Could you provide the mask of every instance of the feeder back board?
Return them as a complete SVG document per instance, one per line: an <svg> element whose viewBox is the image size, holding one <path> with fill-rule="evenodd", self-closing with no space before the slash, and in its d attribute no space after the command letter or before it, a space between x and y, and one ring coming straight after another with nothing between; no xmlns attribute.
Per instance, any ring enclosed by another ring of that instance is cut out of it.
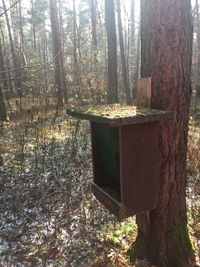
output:
<svg viewBox="0 0 200 267"><path fill-rule="evenodd" d="M121 106L117 104L101 106L73 108L67 109L67 113L78 118L90 120L91 126L91 131L92 151L94 179L92 185L92 190L97 199L114 214L120 219L122 219L140 212L145 212L154 209L157 202L159 186L160 157L159 150L159 121L170 117L170 113L168 112L133 106Z"/></svg>

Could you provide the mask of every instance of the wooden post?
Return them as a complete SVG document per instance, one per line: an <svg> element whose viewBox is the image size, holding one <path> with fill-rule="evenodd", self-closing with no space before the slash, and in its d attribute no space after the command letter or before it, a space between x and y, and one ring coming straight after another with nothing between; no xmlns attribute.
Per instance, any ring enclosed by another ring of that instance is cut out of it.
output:
<svg viewBox="0 0 200 267"><path fill-rule="evenodd" d="M146 108L151 108L151 98L152 94L151 81L151 77L147 77L139 79L138 78L137 85L137 105ZM143 214L147 214L146 215L147 220L149 220L149 216L150 212L148 210L147 212L143 212ZM147 229L144 223L143 227L141 227L145 234L147 231Z"/></svg>
<svg viewBox="0 0 200 267"><path fill-rule="evenodd" d="M137 105L140 106L147 108L151 108L151 77L144 77L146 78L139 79L137 82Z"/></svg>

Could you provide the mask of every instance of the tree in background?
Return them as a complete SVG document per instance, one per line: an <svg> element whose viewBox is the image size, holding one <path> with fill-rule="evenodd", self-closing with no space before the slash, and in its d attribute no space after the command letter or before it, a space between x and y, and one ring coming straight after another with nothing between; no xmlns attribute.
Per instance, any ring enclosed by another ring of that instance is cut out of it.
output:
<svg viewBox="0 0 200 267"><path fill-rule="evenodd" d="M157 0L141 0L141 73L142 77L152 76L152 108L170 111L172 112L172 117L169 121L160 123L160 152L161 158L160 181L160 192L156 208L146 214L141 214L137 215L138 234L134 249L133 257L139 259L148 259L152 265L170 267L184 267L189 265L189 259L193 253L187 227L185 188L186 184L186 165L187 143L189 112L191 89L190 75L191 69L192 45L192 20L190 2L189 0L165 0L165 2Z"/></svg>
<svg viewBox="0 0 200 267"><path fill-rule="evenodd" d="M2 46L2 41L0 36L0 75L2 82L2 86L7 92L8 88L8 84L7 82L6 71L4 61L3 51Z"/></svg>
<svg viewBox="0 0 200 267"><path fill-rule="evenodd" d="M4 96L2 88L3 85L3 88L7 89L7 81L5 73L4 63L2 47L1 37L0 39L0 78L2 81L2 83L0 83L0 123L1 123L6 120L7 116L7 112L5 103Z"/></svg>
<svg viewBox="0 0 200 267"><path fill-rule="evenodd" d="M1 122L6 121L7 115L6 107L4 97L2 90L2 88L0 85L0 122L3 123Z"/></svg>
<svg viewBox="0 0 200 267"><path fill-rule="evenodd" d="M135 1L137 0L131 0L131 6L130 25L130 47L129 66L130 86L131 87L132 95L133 98L136 98L137 85L137 81L139 77L140 57L140 22L139 20L138 25L136 24L135 7Z"/></svg>
<svg viewBox="0 0 200 267"><path fill-rule="evenodd" d="M114 0L105 0L105 17L107 34L108 54L108 103L114 103L118 102L118 83L117 64L117 45L116 36L115 15L115 9Z"/></svg>
<svg viewBox="0 0 200 267"><path fill-rule="evenodd" d="M64 93L66 89L65 86L66 86L64 70L62 69L64 68L63 63L63 54L61 48L61 44L60 33L58 24L58 20L57 1L55 0L51 0L49 1L50 5L50 12L51 28L52 38L53 56L55 64L55 83L57 91L57 107L59 108L63 106L63 99ZM65 99L67 98L65 94Z"/></svg>
<svg viewBox="0 0 200 267"><path fill-rule="evenodd" d="M19 63L17 59L17 56L15 48L14 41L12 33L16 31L12 31L10 22L9 17L7 12L7 8L5 0L2 0L3 8L5 16L7 28L9 40L10 49L11 51L12 59L14 70L14 76L15 86L15 90L17 90L19 98L20 98L20 108L22 108L21 97L22 97L21 86L20 76L20 72L18 68L20 67Z"/></svg>
<svg viewBox="0 0 200 267"><path fill-rule="evenodd" d="M92 46L94 61L94 65L96 65L97 61L97 16L96 7L97 5L96 0L90 0L91 19L92 33Z"/></svg>
<svg viewBox="0 0 200 267"><path fill-rule="evenodd" d="M80 81L80 76L78 64L78 57L77 52L78 48L77 31L77 23L76 8L76 4L75 0L73 0L73 67L74 75L74 79L79 85Z"/></svg>
<svg viewBox="0 0 200 267"><path fill-rule="evenodd" d="M118 22L119 38L120 52L121 58L122 74L124 90L127 101L127 102L129 105L132 101L130 92L128 76L127 69L126 59L125 54L124 45L123 30L122 26L121 11L121 5L120 0L117 0L117 4Z"/></svg>
<svg viewBox="0 0 200 267"><path fill-rule="evenodd" d="M8 89L1 88L4 91L12 92L18 91L18 95L9 94L19 98L18 102L24 109L23 100L26 102L26 98L32 97L33 102L40 102L48 97L57 103L57 93L55 96L55 86L60 93L58 85L52 86L60 83L62 88L62 97L65 98L79 100L82 105L84 100L91 101L95 99L105 103L108 96L110 102L118 102L118 94L124 94L124 88L118 88L118 81L124 81L124 85L129 80L128 51L128 47L130 39L130 33L128 30L129 13L126 9L124 2L121 1L121 23L120 36L119 48L116 42L116 30L118 34L118 30L115 24L115 17L114 2L102 0L101 1L91 0L86 1L54 0L57 4L55 12L50 12L50 0L30 0L29 4L25 4L25 0L18 1L10 0L4 0L0 6L1 9L5 11L1 18L0 28L2 41L2 45ZM117 57L121 55L116 51L121 51L123 60L117 70ZM130 74L131 88L134 79L132 73ZM135 61L131 59L131 69L134 69ZM49 21L54 20L53 27L49 28ZM104 16L105 6L108 16ZM106 80L108 80L108 91L106 87ZM116 72L120 69L123 65L123 71ZM106 27L104 27L105 23L105 17L107 17ZM60 50L61 52L57 58L56 55ZM109 74L107 77L107 65ZM61 82L57 77L61 76ZM55 62L59 59L59 64ZM61 74L57 75L59 70Z"/></svg>

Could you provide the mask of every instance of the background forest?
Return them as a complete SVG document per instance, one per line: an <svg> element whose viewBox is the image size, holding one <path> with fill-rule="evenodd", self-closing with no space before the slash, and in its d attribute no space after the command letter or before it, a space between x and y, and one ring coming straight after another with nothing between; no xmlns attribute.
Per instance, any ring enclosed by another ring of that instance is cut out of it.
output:
<svg viewBox="0 0 200 267"><path fill-rule="evenodd" d="M118 76L112 81L118 88L119 103L135 102L137 80L140 76L140 25L138 1L115 0L115 9L116 28L109 22L112 15L111 0L105 11L105 0L0 0L0 6L0 164L0 266L132 266L128 259L127 251L136 236L137 228L134 218L130 218L120 223L105 209L96 200L90 192L90 182L92 178L91 148L88 123L84 121L76 121L66 115L66 107L73 105L90 105L107 103L107 98L111 97L106 82L110 79L108 67L108 54L109 44L106 32L116 35L116 68ZM200 248L200 100L200 2L195 0L192 6L194 26L192 72L192 82L193 94L191 104L191 109L187 167L188 171L187 200L190 232L198 255Z"/></svg>

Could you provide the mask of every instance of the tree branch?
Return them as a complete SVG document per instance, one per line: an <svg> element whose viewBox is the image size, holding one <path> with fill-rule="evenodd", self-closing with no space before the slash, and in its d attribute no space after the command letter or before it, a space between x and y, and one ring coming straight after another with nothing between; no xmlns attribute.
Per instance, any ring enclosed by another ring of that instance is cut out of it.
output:
<svg viewBox="0 0 200 267"><path fill-rule="evenodd" d="M12 8L20 2L22 0L19 0L14 3L2 13L0 14L0 18L1 17L6 13Z"/></svg>

